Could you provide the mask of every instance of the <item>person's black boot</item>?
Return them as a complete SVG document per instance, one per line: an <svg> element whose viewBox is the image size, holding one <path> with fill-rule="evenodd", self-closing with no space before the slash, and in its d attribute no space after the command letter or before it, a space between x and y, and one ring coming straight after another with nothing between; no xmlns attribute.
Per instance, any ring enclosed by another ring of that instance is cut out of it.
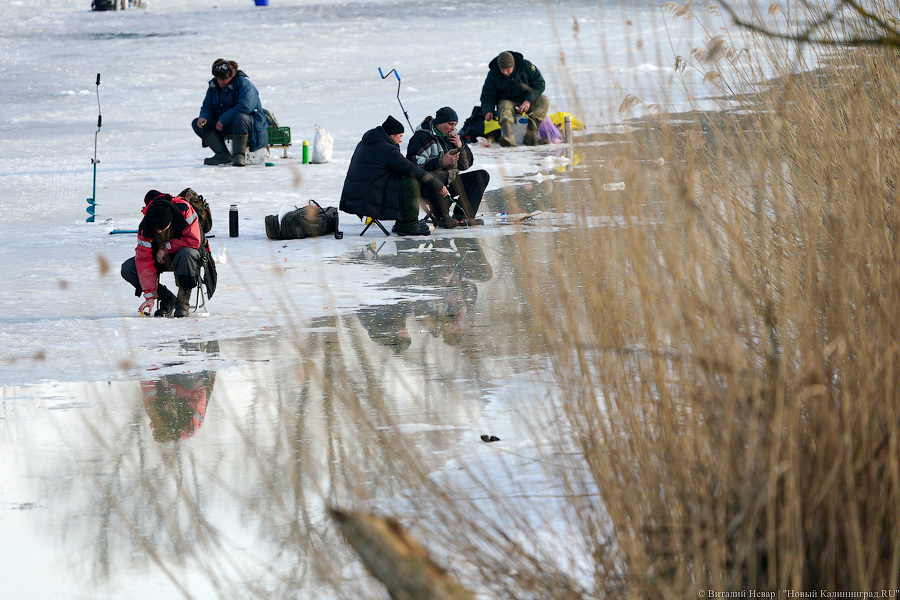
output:
<svg viewBox="0 0 900 600"><path fill-rule="evenodd" d="M484 225L483 219L472 217L468 217L466 213L459 206L454 210L453 217L459 226L477 226Z"/></svg>
<svg viewBox="0 0 900 600"><path fill-rule="evenodd" d="M392 232L398 235L405 236L419 236L430 235L431 231L427 224L423 221L412 221L414 222L397 221L392 228Z"/></svg>
<svg viewBox="0 0 900 600"><path fill-rule="evenodd" d="M232 155L228 150L223 137L219 132L208 132L202 139L203 143L207 146L214 152L214 156L204 159L204 164L209 165L213 165L226 164L232 162Z"/></svg>
<svg viewBox="0 0 900 600"><path fill-rule="evenodd" d="M159 285L157 290L158 302L158 307L154 314L155 317L167 317L171 315L175 305L175 295L169 290L165 286Z"/></svg>
<svg viewBox="0 0 900 600"><path fill-rule="evenodd" d="M173 316L177 318L187 317L190 311L190 299L191 289L181 288L179 286L178 291L177 298L175 298L175 306Z"/></svg>
<svg viewBox="0 0 900 600"><path fill-rule="evenodd" d="M447 218L435 218L435 226L439 228L446 229L451 229L455 228L459 225L459 221L456 218L451 217Z"/></svg>

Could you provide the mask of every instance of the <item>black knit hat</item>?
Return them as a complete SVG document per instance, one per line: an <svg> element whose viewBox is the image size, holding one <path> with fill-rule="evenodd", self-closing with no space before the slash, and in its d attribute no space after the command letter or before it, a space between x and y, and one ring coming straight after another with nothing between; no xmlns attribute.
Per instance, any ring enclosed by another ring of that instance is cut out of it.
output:
<svg viewBox="0 0 900 600"><path fill-rule="evenodd" d="M382 128L390 135L402 134L406 131L402 124L392 116L389 115L382 125Z"/></svg>
<svg viewBox="0 0 900 600"><path fill-rule="evenodd" d="M515 65L515 58L510 52L506 51L499 54L497 61L498 67L502 69L514 67Z"/></svg>
<svg viewBox="0 0 900 600"><path fill-rule="evenodd" d="M452 108L448 107L442 107L436 111L433 123L436 125L453 121L454 122L458 122L458 115Z"/></svg>
<svg viewBox="0 0 900 600"><path fill-rule="evenodd" d="M165 229L171 224L172 218L172 210L173 206L170 202L160 199L155 201L147 208L145 216L146 223L155 231L161 231Z"/></svg>

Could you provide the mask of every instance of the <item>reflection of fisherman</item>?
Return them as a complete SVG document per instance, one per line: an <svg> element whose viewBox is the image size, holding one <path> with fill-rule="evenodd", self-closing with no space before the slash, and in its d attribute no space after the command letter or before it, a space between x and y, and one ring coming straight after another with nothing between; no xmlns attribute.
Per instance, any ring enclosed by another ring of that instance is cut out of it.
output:
<svg viewBox="0 0 900 600"><path fill-rule="evenodd" d="M559 182L555 183L552 179L545 179L541 181L527 181L515 186L509 186L487 192L484 197L484 201L491 210L496 213L517 213L522 212L529 213L537 211L552 210L554 197L560 196ZM567 184L563 184L564 189Z"/></svg>
<svg viewBox="0 0 900 600"><path fill-rule="evenodd" d="M447 269L439 271L440 277L437 298L423 302L422 312L425 316L425 322L434 336L441 335L447 345L457 345L462 341L469 310L475 303L478 297L478 288L475 281L487 281L492 278L493 272L477 240L462 238L450 241L455 245L457 260Z"/></svg>
<svg viewBox="0 0 900 600"><path fill-rule="evenodd" d="M477 281L489 281L494 274L476 238L438 238L428 242L422 253L423 242L408 240L397 240L397 254L377 256L379 261L397 267L415 269L410 273L390 281L389 286L405 289L418 288L437 297L433 299L401 302L395 304L365 307L358 312L358 317L372 339L401 353L412 344L406 323L409 316L422 316L427 327L434 336L442 336L446 344L455 345L462 340L468 313L478 296Z"/></svg>
<svg viewBox="0 0 900 600"><path fill-rule="evenodd" d="M364 307L358 311L357 316L371 339L379 344L391 348L399 355L411 345L411 339L407 325L407 318L411 313L410 302L402 302L398 304Z"/></svg>
<svg viewBox="0 0 900 600"><path fill-rule="evenodd" d="M158 380L141 382L145 408L150 418L150 425L156 441L164 442L190 438L202 424L205 416L208 400L213 388L216 373L208 371L194 373L164 375Z"/></svg>

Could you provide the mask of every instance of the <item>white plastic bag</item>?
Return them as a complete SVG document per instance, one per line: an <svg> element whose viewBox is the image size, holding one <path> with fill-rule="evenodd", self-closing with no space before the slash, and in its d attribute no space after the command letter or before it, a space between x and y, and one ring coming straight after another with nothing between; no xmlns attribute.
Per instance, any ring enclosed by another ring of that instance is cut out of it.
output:
<svg viewBox="0 0 900 600"><path fill-rule="evenodd" d="M310 163L327 163L331 161L334 141L332 136L323 128L318 125L315 125L316 132L313 144L312 155L310 159Z"/></svg>

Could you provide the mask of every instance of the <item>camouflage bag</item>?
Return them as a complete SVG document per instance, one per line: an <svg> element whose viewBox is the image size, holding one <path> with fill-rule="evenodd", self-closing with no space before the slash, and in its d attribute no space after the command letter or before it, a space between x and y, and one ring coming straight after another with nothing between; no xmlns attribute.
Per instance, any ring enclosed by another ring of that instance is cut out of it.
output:
<svg viewBox="0 0 900 600"><path fill-rule="evenodd" d="M205 235L212 229L212 219L210 206L206 200L200 195L190 188L186 188L178 195L191 204L199 219L201 229Z"/></svg>

